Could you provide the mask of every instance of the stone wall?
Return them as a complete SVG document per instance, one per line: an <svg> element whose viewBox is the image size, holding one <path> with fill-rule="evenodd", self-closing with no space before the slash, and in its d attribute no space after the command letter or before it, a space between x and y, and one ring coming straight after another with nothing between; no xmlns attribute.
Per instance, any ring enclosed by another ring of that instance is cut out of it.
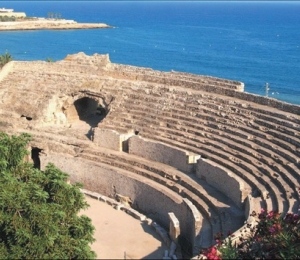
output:
<svg viewBox="0 0 300 260"><path fill-rule="evenodd" d="M40 158L41 164L41 169L44 169L49 162L53 163L60 169L70 175L70 182L73 183L79 182L83 184L85 189L94 192L100 193L111 198L115 199L121 194L132 202L132 207L161 224L164 228L168 230L170 221L168 212L173 212L180 223L180 232L183 240L192 248L193 248L202 223L202 217L199 212L188 199L181 200L181 197L160 185L148 179L140 178L137 175L126 172L116 168L108 168L101 164L76 157L59 154L41 154ZM80 159L80 167L77 166Z"/></svg>
<svg viewBox="0 0 300 260"><path fill-rule="evenodd" d="M172 146L162 143L143 138L139 136L134 136L129 138L129 154L133 154L151 160L163 163L174 167L183 172L188 173L192 173L194 168L193 167L197 160L200 156Z"/></svg>
<svg viewBox="0 0 300 260"><path fill-rule="evenodd" d="M93 140L96 145L118 151L126 151L128 150L128 146L127 141L129 137L134 135L134 133L130 132L126 134L121 134L116 131L108 129L104 129L96 127L94 130L94 140Z"/></svg>
<svg viewBox="0 0 300 260"><path fill-rule="evenodd" d="M203 159L199 159L196 165L196 173L197 177L203 179L220 191L228 196L237 206L241 208L243 204L246 195L246 191L244 189L244 185L243 181L236 176L231 176L230 172L226 171L221 167L214 163L208 160Z"/></svg>

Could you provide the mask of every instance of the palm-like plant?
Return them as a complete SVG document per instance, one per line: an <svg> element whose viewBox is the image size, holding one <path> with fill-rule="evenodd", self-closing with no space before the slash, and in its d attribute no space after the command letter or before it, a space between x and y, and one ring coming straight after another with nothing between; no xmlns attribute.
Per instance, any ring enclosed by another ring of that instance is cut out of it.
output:
<svg viewBox="0 0 300 260"><path fill-rule="evenodd" d="M5 54L0 55L0 68L2 67L7 63L12 60L12 58L11 54L9 54L6 50Z"/></svg>

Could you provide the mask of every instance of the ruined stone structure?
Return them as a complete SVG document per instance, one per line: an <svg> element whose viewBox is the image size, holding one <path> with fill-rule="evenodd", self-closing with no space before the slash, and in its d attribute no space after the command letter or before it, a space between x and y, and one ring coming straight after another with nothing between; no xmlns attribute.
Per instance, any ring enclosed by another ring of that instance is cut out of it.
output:
<svg viewBox="0 0 300 260"><path fill-rule="evenodd" d="M156 221L169 231L171 239L183 246L191 257L202 247L210 246L214 241L212 236L218 232L236 231L237 236L241 229L251 226L253 210L259 212L261 208L283 212L297 212L299 207L300 145L300 107L257 95L245 93L243 84L235 81L176 72L161 72L150 69L110 63L108 55L87 56L83 53L67 56L64 60L55 62L36 61L32 62L12 61L3 68L0 74L0 130L13 134L28 132L34 137L30 147L32 159L36 167L43 169L48 162L52 162L70 175L70 181L83 183L85 189L116 199L125 198L128 205Z"/></svg>

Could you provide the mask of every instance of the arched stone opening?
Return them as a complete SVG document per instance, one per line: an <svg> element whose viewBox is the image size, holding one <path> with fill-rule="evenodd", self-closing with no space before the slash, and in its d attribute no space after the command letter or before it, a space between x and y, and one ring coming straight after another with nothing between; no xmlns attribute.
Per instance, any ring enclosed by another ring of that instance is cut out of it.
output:
<svg viewBox="0 0 300 260"><path fill-rule="evenodd" d="M104 120L103 119L106 115L106 110L95 100L86 96L75 101L74 104L76 110L80 120L84 121L92 127L96 127L100 121Z"/></svg>
<svg viewBox="0 0 300 260"><path fill-rule="evenodd" d="M34 165L34 168L41 169L40 154L40 152L43 150L36 147L32 147L31 154L31 158Z"/></svg>
<svg viewBox="0 0 300 260"><path fill-rule="evenodd" d="M95 127L99 124L98 123L102 121L107 114L107 112L106 108L101 105L98 101L92 98L88 97L83 97L74 101L73 105L66 110L65 113L68 119L68 121L73 123L78 120L83 121L89 125L91 127Z"/></svg>

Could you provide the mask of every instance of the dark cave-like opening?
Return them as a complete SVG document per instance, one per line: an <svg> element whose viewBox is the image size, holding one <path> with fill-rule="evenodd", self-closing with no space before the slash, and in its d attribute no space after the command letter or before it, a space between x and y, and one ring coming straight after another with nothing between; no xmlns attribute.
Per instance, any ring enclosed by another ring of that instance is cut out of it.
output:
<svg viewBox="0 0 300 260"><path fill-rule="evenodd" d="M84 121L92 127L96 127L100 121L101 122L104 119L107 113L106 109L101 106L97 101L91 98L87 97L83 97L75 101L74 104L76 110L80 120Z"/></svg>
<svg viewBox="0 0 300 260"><path fill-rule="evenodd" d="M34 166L34 168L40 169L41 167L40 156L40 152L43 150L36 147L32 147L31 154L31 158L33 162Z"/></svg>
<svg viewBox="0 0 300 260"><path fill-rule="evenodd" d="M31 121L32 119L33 118L28 116L22 115L21 114L21 118L24 117L27 119L25 120Z"/></svg>

